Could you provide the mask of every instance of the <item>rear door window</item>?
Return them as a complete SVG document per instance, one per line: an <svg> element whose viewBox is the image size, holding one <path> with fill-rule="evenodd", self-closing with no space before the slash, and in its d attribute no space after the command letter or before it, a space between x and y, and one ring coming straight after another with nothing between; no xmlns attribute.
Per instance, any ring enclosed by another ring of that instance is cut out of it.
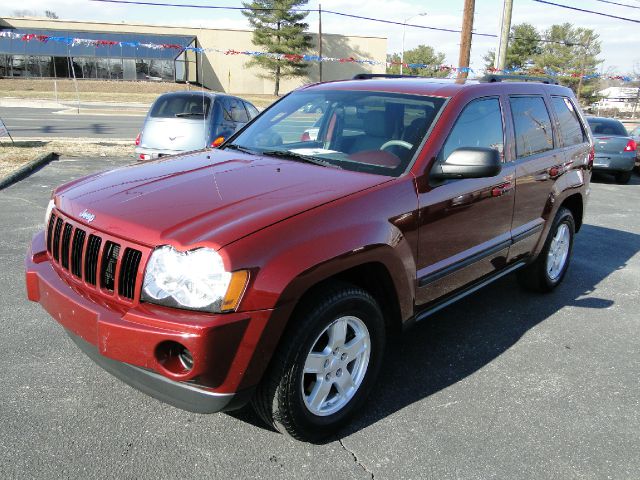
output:
<svg viewBox="0 0 640 480"><path fill-rule="evenodd" d="M204 95L182 94L171 95L163 96L156 100L150 112L150 117L155 118L192 118L201 119L207 116L210 109L211 101L209 97Z"/></svg>
<svg viewBox="0 0 640 480"><path fill-rule="evenodd" d="M516 147L517 157L520 158L544 152L554 148L553 132L550 117L543 99L541 96L520 96L510 98L510 102L514 125L516 138Z"/></svg>
<svg viewBox="0 0 640 480"><path fill-rule="evenodd" d="M246 123L249 121L249 117L243 103L239 99L228 97L229 98L224 98L223 103L224 116L225 120L234 122L235 123Z"/></svg>
<svg viewBox="0 0 640 480"><path fill-rule="evenodd" d="M558 118L560 134L563 138L565 146L569 146L581 144L587 140L586 136L579 120L574 106L568 97L552 96L552 104Z"/></svg>
<svg viewBox="0 0 640 480"><path fill-rule="evenodd" d="M496 149L503 157L504 143L504 133L503 122L499 98L483 98L474 100L467 105L459 116L442 149L439 160L444 161L456 149L467 147L479 147Z"/></svg>

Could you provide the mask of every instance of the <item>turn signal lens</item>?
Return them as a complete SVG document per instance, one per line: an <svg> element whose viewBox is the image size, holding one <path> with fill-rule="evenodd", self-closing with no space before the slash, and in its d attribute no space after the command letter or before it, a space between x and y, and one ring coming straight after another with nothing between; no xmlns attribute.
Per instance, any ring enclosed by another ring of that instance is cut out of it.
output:
<svg viewBox="0 0 640 480"><path fill-rule="evenodd" d="M637 149L637 145L635 141L632 139L630 139L624 150L625 151L629 152L630 151L634 151Z"/></svg>
<svg viewBox="0 0 640 480"><path fill-rule="evenodd" d="M135 146L139 146L141 142L141 136L142 132L139 132L135 140Z"/></svg>
<svg viewBox="0 0 640 480"><path fill-rule="evenodd" d="M224 142L225 138L221 136L219 137L218 137L211 143L211 147L213 148L217 148L219 146Z"/></svg>
<svg viewBox="0 0 640 480"><path fill-rule="evenodd" d="M241 270L232 273L232 277L228 288L221 305L220 309L222 312L231 311L236 309L243 295L247 285L249 277L249 272L246 270Z"/></svg>

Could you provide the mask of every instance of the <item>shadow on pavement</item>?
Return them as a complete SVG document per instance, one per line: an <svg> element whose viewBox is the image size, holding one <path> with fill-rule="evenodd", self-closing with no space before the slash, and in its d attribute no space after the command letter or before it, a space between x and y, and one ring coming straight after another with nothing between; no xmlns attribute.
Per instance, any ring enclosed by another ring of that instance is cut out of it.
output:
<svg viewBox="0 0 640 480"><path fill-rule="evenodd" d="M597 285L612 273L625 267L630 258L640 251L640 235L592 225L584 225L576 238L572 262L564 282L553 293L545 295L526 292L519 287L514 274L510 275L432 316L420 323L407 334L391 341L385 354L385 360L376 386L360 414L339 435L338 439L352 434L416 402L456 383L486 366L516 343L529 330L566 306L594 309L605 309L614 304L613 300L597 297ZM235 418L264 428L264 424L248 408L232 414Z"/></svg>

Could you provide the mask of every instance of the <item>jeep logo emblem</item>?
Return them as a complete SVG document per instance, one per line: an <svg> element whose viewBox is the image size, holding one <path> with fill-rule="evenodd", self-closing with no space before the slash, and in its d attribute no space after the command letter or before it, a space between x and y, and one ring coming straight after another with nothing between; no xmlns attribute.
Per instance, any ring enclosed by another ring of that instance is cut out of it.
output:
<svg viewBox="0 0 640 480"><path fill-rule="evenodd" d="M80 213L79 217L85 220L89 223L93 221L95 219L95 215L91 213L86 209Z"/></svg>

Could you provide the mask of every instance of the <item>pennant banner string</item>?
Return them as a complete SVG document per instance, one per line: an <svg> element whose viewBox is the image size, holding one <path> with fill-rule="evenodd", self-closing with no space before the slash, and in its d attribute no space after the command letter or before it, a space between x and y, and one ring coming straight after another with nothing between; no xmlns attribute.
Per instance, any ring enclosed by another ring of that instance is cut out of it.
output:
<svg viewBox="0 0 640 480"><path fill-rule="evenodd" d="M381 61L352 57L340 58L303 54L282 54L259 51L192 47L187 47L177 44L165 44L104 40L44 35L32 33L25 34L8 31L0 31L0 38L7 38L27 42L36 41L44 43L53 42L61 43L71 47L80 45L85 46L107 47L116 46L122 47L145 48L155 50L173 50L179 53L186 51L198 53L217 53L225 55L240 55L256 57L265 57L293 62L326 62L351 63L369 65L383 65L387 67L402 65L406 68L417 69L428 69L433 71L453 73L462 72L476 74L474 70L468 67L457 67L449 65ZM626 75L593 73L583 74L579 72L559 72L550 68L522 68L498 70L493 68L487 68L486 73L521 74L541 74L556 77L563 77L582 78L586 80L597 78L617 80L627 82L638 80L640 76L633 77Z"/></svg>

